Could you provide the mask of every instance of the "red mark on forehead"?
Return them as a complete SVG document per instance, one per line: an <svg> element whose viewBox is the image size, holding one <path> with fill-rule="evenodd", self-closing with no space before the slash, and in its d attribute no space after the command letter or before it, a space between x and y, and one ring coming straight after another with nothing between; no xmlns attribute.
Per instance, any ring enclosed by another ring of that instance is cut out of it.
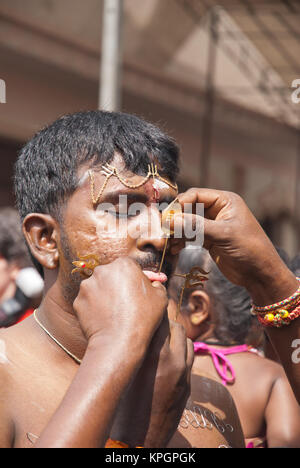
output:
<svg viewBox="0 0 300 468"><path fill-rule="evenodd" d="M156 203L158 203L160 198L159 190L157 188L153 187L154 195L154 196Z"/></svg>
<svg viewBox="0 0 300 468"><path fill-rule="evenodd" d="M151 180L147 182L144 187L145 187L145 191L149 199L149 202L154 203L159 203L160 198L160 194L158 189L153 186L153 180Z"/></svg>

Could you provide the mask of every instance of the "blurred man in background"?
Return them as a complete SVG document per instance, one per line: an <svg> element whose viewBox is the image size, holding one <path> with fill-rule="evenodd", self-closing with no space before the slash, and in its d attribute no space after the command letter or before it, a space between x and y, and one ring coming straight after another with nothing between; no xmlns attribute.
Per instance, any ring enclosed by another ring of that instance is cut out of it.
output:
<svg viewBox="0 0 300 468"><path fill-rule="evenodd" d="M19 216L16 210L8 207L0 210L0 327L5 326L9 326L25 318L32 313L32 309L40 299L38 294L41 289L41 280L38 274L33 270L26 245L23 236Z"/></svg>
<svg viewBox="0 0 300 468"><path fill-rule="evenodd" d="M180 314L177 319L186 329L188 337L193 340L196 354L193 370L194 374L201 372L213 375L215 379L227 386L236 404L247 443L249 447L300 447L300 410L282 367L278 364L263 357L252 347L247 342L252 320L250 312L251 302L249 295L245 289L234 285L225 278L205 250L185 249L181 252L176 274L187 274L194 266L199 266L209 273L209 279L203 289L199 286L185 290ZM177 306L183 279L174 275L169 284L169 312L172 318L177 312Z"/></svg>
<svg viewBox="0 0 300 468"><path fill-rule="evenodd" d="M26 246L23 237L18 213L13 208L5 208L0 210L0 303L14 296L16 289L16 279L21 269L30 266L30 261L28 255Z"/></svg>

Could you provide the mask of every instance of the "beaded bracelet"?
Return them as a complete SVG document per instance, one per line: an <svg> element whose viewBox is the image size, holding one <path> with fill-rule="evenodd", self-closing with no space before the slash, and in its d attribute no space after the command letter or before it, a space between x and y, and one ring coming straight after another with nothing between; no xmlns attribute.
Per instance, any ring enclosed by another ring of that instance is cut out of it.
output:
<svg viewBox="0 0 300 468"><path fill-rule="evenodd" d="M281 327L290 325L291 322L300 317L300 305L298 305L298 306L290 311L290 312L284 309L279 309L275 315L271 313L265 315L264 317L260 315L258 315L258 319L261 324L266 327L272 327L281 328Z"/></svg>
<svg viewBox="0 0 300 468"><path fill-rule="evenodd" d="M284 300L274 304L262 307L252 304L252 313L256 315L259 314L265 313L279 309L284 308L295 305L300 299L300 285L299 287L295 294ZM296 279L300 282L300 277Z"/></svg>
<svg viewBox="0 0 300 468"><path fill-rule="evenodd" d="M294 309L300 305L300 297L297 298L290 303L284 306L278 306L271 309L268 309L264 311L258 311L254 308L253 307L251 311L253 315L264 317L267 314L275 314L279 312L280 311L286 311L288 312Z"/></svg>

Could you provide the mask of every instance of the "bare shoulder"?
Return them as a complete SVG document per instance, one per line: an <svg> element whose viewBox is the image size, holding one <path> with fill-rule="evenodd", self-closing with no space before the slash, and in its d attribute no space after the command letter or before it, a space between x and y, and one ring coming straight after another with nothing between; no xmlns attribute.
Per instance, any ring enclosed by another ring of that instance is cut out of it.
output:
<svg viewBox="0 0 300 468"><path fill-rule="evenodd" d="M27 350L31 346L32 340L30 334L30 330L28 324L22 323L6 329L0 329L0 364L2 367L2 369L11 369L11 367L15 367L18 361L23 357Z"/></svg>
<svg viewBox="0 0 300 468"><path fill-rule="evenodd" d="M260 372L266 376L267 376L273 381L281 377L285 377L285 373L283 368L281 364L269 359L259 355L255 353L245 353L244 358L246 358L250 366L253 365L257 372Z"/></svg>
<svg viewBox="0 0 300 468"><path fill-rule="evenodd" d="M15 383L15 381L19 372L19 365L26 350L22 341L20 331L15 326L10 328L0 330L0 378L1 382L0 387L0 394L2 399L10 394L10 392Z"/></svg>
<svg viewBox="0 0 300 468"><path fill-rule="evenodd" d="M0 330L0 448L8 448L12 447L14 438L14 423L10 409L11 407L10 394L13 387L13 373L11 372L10 365L9 350L8 352L9 344L8 333L4 330Z"/></svg>
<svg viewBox="0 0 300 468"><path fill-rule="evenodd" d="M29 316L24 322L4 330L0 330L0 447L28 448L32 446L33 442L41 433L61 402L77 371L77 366L74 366L72 360L65 359L65 355L35 324L33 319Z"/></svg>
<svg viewBox="0 0 300 468"><path fill-rule="evenodd" d="M1 396L9 388L8 384L13 378L14 374L12 371L12 366L15 360L15 353L13 350L14 335L11 331L11 329L1 329L0 332L0 375L1 383L0 388ZM6 385L2 385L3 382Z"/></svg>
<svg viewBox="0 0 300 468"><path fill-rule="evenodd" d="M12 437L15 421L16 412L18 411L18 401L23 400L23 392L26 392L26 381L29 380L30 360L28 356L32 355L31 348L34 344L30 330L30 319L27 319L29 322L16 325L7 329L0 329L0 447L6 446L8 434Z"/></svg>

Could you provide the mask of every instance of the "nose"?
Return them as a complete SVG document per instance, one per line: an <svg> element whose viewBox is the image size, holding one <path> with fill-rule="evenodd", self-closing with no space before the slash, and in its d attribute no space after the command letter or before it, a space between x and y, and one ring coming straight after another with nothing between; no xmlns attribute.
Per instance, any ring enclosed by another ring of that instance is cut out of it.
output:
<svg viewBox="0 0 300 468"><path fill-rule="evenodd" d="M140 250L144 250L150 246L154 247L158 251L162 252L165 246L166 238L162 229L161 224L161 213L155 205L152 205L149 209L149 220L148 224L147 229L144 229L137 241L137 246Z"/></svg>

